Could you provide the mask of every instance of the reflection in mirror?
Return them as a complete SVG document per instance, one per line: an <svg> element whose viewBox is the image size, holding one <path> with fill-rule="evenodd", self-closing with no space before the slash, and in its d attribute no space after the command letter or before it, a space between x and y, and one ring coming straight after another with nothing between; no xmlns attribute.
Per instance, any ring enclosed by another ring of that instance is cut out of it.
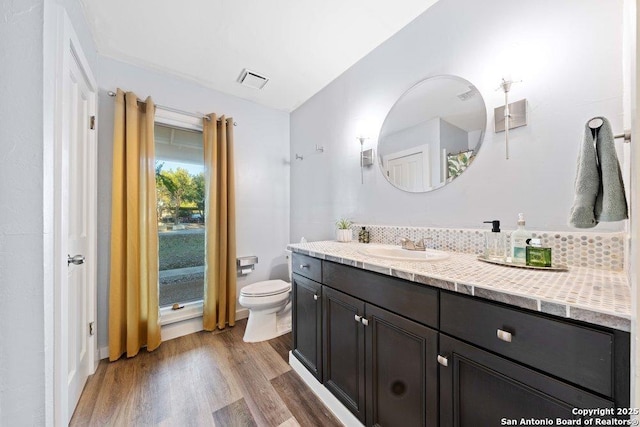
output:
<svg viewBox="0 0 640 427"><path fill-rule="evenodd" d="M389 182L398 188L410 192L425 192L441 187L454 179L466 170L474 159L482 143L486 122L486 111L485 104L477 88L464 79L454 76L436 76L419 82L402 95L392 108L384 121L378 140L378 160L383 173Z"/></svg>

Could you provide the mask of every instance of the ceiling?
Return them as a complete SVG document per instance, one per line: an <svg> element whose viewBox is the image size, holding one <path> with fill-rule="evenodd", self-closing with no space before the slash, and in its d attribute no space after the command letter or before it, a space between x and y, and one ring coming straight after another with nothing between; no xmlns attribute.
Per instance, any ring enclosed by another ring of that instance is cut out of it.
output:
<svg viewBox="0 0 640 427"><path fill-rule="evenodd" d="M403 0L399 2L384 0L238 0L192 0L185 2L170 0L80 0L100 54L133 64L157 70L199 82L205 86L279 110L292 111L320 90L356 62L434 4L438 0ZM269 77L267 85L261 90L242 86L236 81L244 68Z"/></svg>

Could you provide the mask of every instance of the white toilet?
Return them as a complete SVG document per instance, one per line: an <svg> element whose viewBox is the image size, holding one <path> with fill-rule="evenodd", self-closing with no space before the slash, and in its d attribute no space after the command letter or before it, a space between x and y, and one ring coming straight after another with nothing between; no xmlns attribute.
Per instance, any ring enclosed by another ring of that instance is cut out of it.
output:
<svg viewBox="0 0 640 427"><path fill-rule="evenodd" d="M248 321L243 339L246 342L258 342L271 339L287 333L291 331L291 305L290 300L291 284L279 279L258 282L242 288L239 299L239 304L250 310ZM291 256L288 250L288 257L289 277L291 277Z"/></svg>

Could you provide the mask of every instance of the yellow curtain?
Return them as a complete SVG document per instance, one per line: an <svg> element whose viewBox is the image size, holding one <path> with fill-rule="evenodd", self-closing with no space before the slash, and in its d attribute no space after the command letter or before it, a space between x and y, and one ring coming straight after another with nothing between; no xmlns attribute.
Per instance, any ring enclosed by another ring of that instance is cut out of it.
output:
<svg viewBox="0 0 640 427"><path fill-rule="evenodd" d="M158 244L155 177L154 126L155 106L150 97L142 104L132 92L125 93L118 88L115 103L112 196L111 251L109 313L109 360L115 361L125 352L128 358L135 356L141 347L146 346L149 351L156 349L161 343L159 318L158 295Z"/></svg>
<svg viewBox="0 0 640 427"><path fill-rule="evenodd" d="M204 157L205 169L205 258L203 328L211 332L217 327L222 330L227 323L232 327L235 323L236 287L236 243L235 220L235 193L233 149L233 119L222 116L218 122L216 114L210 114L203 122Z"/></svg>

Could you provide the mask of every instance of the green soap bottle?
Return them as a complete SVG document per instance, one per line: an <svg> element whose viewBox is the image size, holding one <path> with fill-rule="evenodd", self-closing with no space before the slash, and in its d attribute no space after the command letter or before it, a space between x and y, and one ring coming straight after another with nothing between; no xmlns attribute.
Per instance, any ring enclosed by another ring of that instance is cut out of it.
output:
<svg viewBox="0 0 640 427"><path fill-rule="evenodd" d="M530 266L541 267L552 267L552 261L551 248L547 248L541 247L541 243L540 239L527 239L526 256L526 265Z"/></svg>

